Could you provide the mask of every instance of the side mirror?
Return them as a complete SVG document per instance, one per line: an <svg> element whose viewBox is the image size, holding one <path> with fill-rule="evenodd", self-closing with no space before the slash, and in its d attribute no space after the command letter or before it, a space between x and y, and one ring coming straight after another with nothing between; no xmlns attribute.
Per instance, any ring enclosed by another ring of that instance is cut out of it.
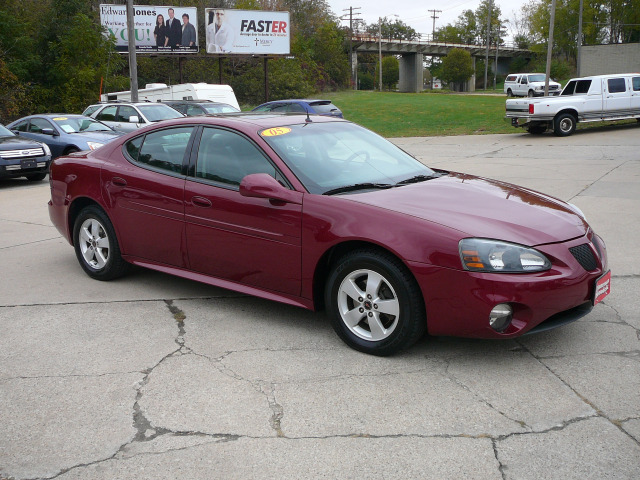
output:
<svg viewBox="0 0 640 480"><path fill-rule="evenodd" d="M128 121L131 123L140 123L140 120L138 116L134 115L133 115L129 117Z"/></svg>
<svg viewBox="0 0 640 480"><path fill-rule="evenodd" d="M288 189L281 185L276 179L266 173L249 174L243 178L240 184L239 189L240 194L245 197L262 198L278 202L297 204L302 204L302 193Z"/></svg>
<svg viewBox="0 0 640 480"><path fill-rule="evenodd" d="M51 128L43 128L41 132L41 133L46 135L57 136L57 133Z"/></svg>

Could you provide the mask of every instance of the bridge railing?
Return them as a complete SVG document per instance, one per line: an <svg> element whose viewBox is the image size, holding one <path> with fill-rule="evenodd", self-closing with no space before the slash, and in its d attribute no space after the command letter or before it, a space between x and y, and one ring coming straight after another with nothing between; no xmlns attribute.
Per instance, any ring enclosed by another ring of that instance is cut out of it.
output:
<svg viewBox="0 0 640 480"><path fill-rule="evenodd" d="M459 42L449 42L440 40L431 34L419 34L416 39L411 40L383 37L382 41L386 43L411 44L426 44L448 46L479 47L486 48L486 43L470 42L461 43ZM361 42L379 42L380 38L376 35L367 33L354 33L352 37L352 41ZM523 48L514 42L506 42L502 41L499 46L499 49L528 50ZM490 45L490 49L495 50L495 44Z"/></svg>

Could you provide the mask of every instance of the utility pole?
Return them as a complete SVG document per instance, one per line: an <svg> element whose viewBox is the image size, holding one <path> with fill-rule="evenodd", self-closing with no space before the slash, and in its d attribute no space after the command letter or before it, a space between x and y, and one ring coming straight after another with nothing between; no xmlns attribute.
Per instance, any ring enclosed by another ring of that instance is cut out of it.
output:
<svg viewBox="0 0 640 480"><path fill-rule="evenodd" d="M581 58L582 36L583 10L583 0L580 0L579 7L579 20L578 33L577 56L577 75L581 77Z"/></svg>
<svg viewBox="0 0 640 480"><path fill-rule="evenodd" d="M127 14L128 49L130 82L131 102L138 102L138 90L137 67L134 20L133 0L127 0L127 6L126 10Z"/></svg>
<svg viewBox="0 0 640 480"><path fill-rule="evenodd" d="M548 96L549 90L549 84L551 63L552 51L553 46L554 24L555 20L556 0L552 0L550 19L549 31L548 48L546 62L546 76L545 80L544 97Z"/></svg>
<svg viewBox="0 0 640 480"><path fill-rule="evenodd" d="M353 20L354 10L358 10L362 7L352 7L352 6L348 8L349 14L349 60L351 76L350 77L355 89L357 90L357 61L354 69L352 40L353 36ZM356 11L355 15L359 15L360 13ZM343 11L347 11L347 9L343 9Z"/></svg>
<svg viewBox="0 0 640 480"><path fill-rule="evenodd" d="M486 92L487 88L488 66L490 39L491 14L492 5L492 2L493 1L489 0L488 4L487 27L486 51L485 60L484 84L484 89Z"/></svg>
<svg viewBox="0 0 640 480"><path fill-rule="evenodd" d="M432 12L431 18L433 19L432 37L432 41L435 35L435 22L438 17L439 19L439 16L436 16L436 13L442 13L442 10L430 9L432 10L428 10L428 12Z"/></svg>
<svg viewBox="0 0 640 480"><path fill-rule="evenodd" d="M381 27L382 17L379 17L379 22L378 26L379 34L379 91L382 92L382 57L381 42L382 44Z"/></svg>

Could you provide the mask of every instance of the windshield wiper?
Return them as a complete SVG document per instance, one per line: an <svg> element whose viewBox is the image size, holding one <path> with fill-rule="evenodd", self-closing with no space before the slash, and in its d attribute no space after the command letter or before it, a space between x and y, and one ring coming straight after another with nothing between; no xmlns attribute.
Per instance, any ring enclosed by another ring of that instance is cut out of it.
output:
<svg viewBox="0 0 640 480"><path fill-rule="evenodd" d="M414 176L401 181L396 184L397 185L403 185L420 182L432 179L441 177L443 175L438 173L434 173L429 175L425 175L423 174Z"/></svg>
<svg viewBox="0 0 640 480"><path fill-rule="evenodd" d="M387 189L395 186L391 184L375 183L359 183L357 184L349 185L328 190L322 194L325 195L329 195L367 189Z"/></svg>

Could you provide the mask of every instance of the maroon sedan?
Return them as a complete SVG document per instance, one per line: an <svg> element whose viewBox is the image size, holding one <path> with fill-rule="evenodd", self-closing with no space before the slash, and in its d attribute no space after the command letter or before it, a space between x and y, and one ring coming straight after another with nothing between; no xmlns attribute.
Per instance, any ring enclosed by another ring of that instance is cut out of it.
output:
<svg viewBox="0 0 640 480"><path fill-rule="evenodd" d="M424 334L487 338L509 338L562 325L585 315L608 294L610 277L605 246L576 207L546 195L498 181L429 168L379 136L350 122L316 116L239 115L222 117L192 117L168 121L128 134L93 152L62 157L53 161L50 177L52 198L48 205L53 223L74 248L81 266L90 277L104 281L123 275L131 264L314 310L325 308L338 335L353 348L376 355L388 355L411 345Z"/></svg>

